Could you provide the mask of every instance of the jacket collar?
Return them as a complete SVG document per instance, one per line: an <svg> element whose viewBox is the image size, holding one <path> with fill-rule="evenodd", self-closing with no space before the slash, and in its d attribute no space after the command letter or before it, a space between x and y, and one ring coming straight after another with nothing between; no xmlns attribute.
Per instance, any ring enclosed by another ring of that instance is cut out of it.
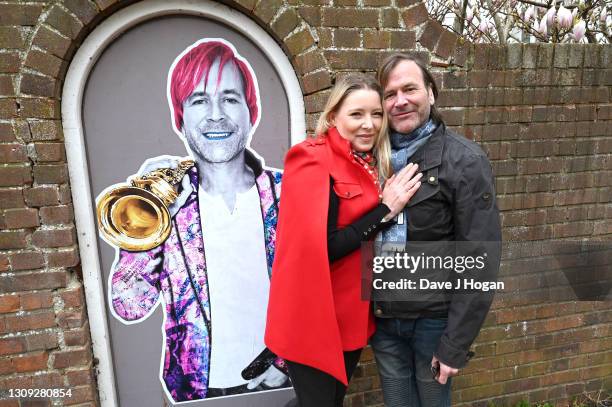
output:
<svg viewBox="0 0 612 407"><path fill-rule="evenodd" d="M439 166L442 160L442 154L444 143L444 135L446 131L445 125L442 121L427 142L422 147L417 150L410 160L412 162L419 164L419 171L425 171L431 168Z"/></svg>
<svg viewBox="0 0 612 407"><path fill-rule="evenodd" d="M345 156L350 159L352 159L352 149L349 141L341 136L338 131L336 127L331 127L327 132L325 136L329 143L333 151L337 154L341 156Z"/></svg>

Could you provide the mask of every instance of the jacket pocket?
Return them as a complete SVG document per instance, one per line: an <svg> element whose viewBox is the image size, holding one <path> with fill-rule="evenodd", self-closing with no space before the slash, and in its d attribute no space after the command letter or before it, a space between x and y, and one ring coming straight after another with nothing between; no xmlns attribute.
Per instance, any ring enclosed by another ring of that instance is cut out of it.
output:
<svg viewBox="0 0 612 407"><path fill-rule="evenodd" d="M363 192L360 184L356 183L350 183L344 182L334 181L333 189L336 194L339 198L346 199L351 199L355 197L363 194Z"/></svg>

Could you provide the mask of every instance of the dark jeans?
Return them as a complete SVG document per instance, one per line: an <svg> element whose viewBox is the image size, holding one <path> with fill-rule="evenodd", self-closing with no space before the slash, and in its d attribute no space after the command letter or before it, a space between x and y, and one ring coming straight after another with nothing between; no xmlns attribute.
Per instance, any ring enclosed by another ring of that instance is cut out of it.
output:
<svg viewBox="0 0 612 407"><path fill-rule="evenodd" d="M299 403L299 407L342 407L347 387L332 376L326 373L312 367L290 361L286 361L288 368L290 377ZM347 378L350 380L359 360L362 348L354 351L344 352L344 356Z"/></svg>
<svg viewBox="0 0 612 407"><path fill-rule="evenodd" d="M446 326L447 319L421 318L417 319L377 318L377 330L370 342L374 352L381 379L385 407L450 407L451 380L449 378L445 386L440 384L432 377L431 366L432 357Z"/></svg>

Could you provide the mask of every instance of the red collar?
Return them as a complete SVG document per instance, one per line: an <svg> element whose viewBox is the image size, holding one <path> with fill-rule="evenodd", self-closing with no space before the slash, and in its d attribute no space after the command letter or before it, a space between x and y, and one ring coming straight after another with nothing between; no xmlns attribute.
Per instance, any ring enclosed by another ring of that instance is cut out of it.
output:
<svg viewBox="0 0 612 407"><path fill-rule="evenodd" d="M328 140L331 147L334 152L342 156L346 156L349 160L353 160L352 149L349 141L340 135L336 127L332 127L328 129L327 133L322 136Z"/></svg>

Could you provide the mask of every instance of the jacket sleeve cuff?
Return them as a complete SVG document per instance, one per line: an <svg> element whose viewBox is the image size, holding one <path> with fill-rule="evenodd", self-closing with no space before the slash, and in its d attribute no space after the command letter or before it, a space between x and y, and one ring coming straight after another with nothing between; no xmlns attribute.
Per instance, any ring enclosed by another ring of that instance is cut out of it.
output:
<svg viewBox="0 0 612 407"><path fill-rule="evenodd" d="M450 343L444 335L440 340L437 349L434 353L434 356L440 361L448 366L458 369L465 367L468 361L474 356L474 352L462 349Z"/></svg>

